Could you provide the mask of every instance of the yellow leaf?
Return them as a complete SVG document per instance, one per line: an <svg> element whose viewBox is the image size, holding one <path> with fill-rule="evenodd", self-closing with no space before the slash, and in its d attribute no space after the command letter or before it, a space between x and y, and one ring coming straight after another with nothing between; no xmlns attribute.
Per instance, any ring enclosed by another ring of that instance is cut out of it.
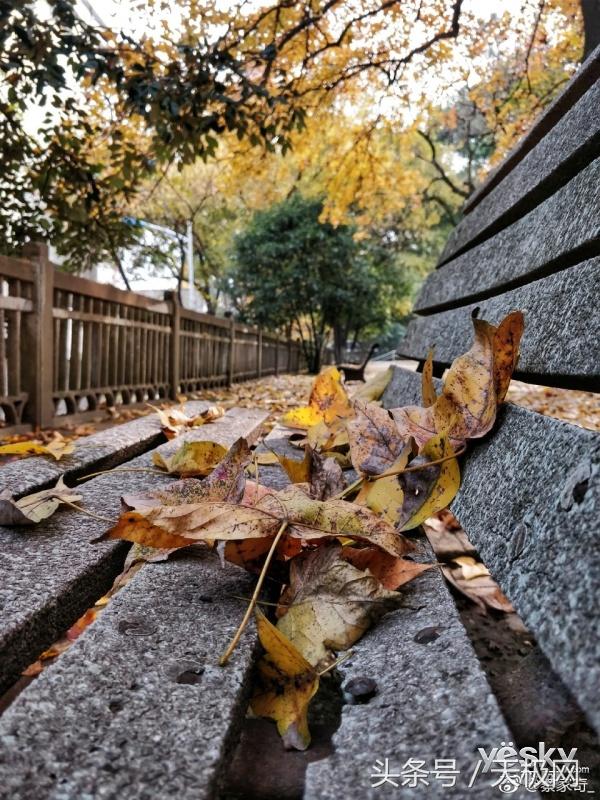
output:
<svg viewBox="0 0 600 800"><path fill-rule="evenodd" d="M447 507L454 498L460 486L460 472L457 458L450 458L442 463L429 465L427 463L452 455L454 451L447 434L441 433L431 438L424 446L417 457L411 461L410 467L422 465L422 469L404 473L399 476L404 493L404 501L399 522L399 529L403 531L417 527L429 517Z"/></svg>
<svg viewBox="0 0 600 800"><path fill-rule="evenodd" d="M342 383L340 372L334 367L329 367L319 374L315 380L312 387L308 406L289 411L281 418L281 423L289 427L307 430L320 422L324 422L328 425L340 418L346 418L352 416L353 412L352 406Z"/></svg>
<svg viewBox="0 0 600 800"><path fill-rule="evenodd" d="M521 311L516 311L506 316L496 330L494 337L494 374L497 398L497 402L501 403L505 398L515 366L518 360L520 340L524 329L524 317Z"/></svg>
<svg viewBox="0 0 600 800"><path fill-rule="evenodd" d="M252 711L259 716L271 718L277 723L277 727L286 747L305 751L310 743L307 714L310 701L317 691L319 684L319 676L311 665L275 626L271 624L260 611L256 611L256 621L259 639L266 652L259 663L257 684L251 703Z"/></svg>
<svg viewBox="0 0 600 800"><path fill-rule="evenodd" d="M379 372L372 378L355 391L352 397L353 401L359 401L367 403L379 401L390 381L393 373L393 368L388 366L388 369Z"/></svg>
<svg viewBox="0 0 600 800"><path fill-rule="evenodd" d="M210 441L193 441L185 443L171 456L164 458L158 451L153 454L153 463L171 474L176 474L183 477L206 476L211 472L227 453L227 448L218 443Z"/></svg>
<svg viewBox="0 0 600 800"><path fill-rule="evenodd" d="M46 455L51 455L58 461L62 456L70 454L74 452L74 442L65 440L61 437L57 437L47 445L34 441L19 442L0 446L0 455L19 455L23 456L43 454Z"/></svg>
<svg viewBox="0 0 600 800"><path fill-rule="evenodd" d="M303 461L299 461L279 454L277 456L278 461L285 471L292 483L305 483L310 482L312 461L308 446L305 450Z"/></svg>
<svg viewBox="0 0 600 800"><path fill-rule="evenodd" d="M473 557L468 556L462 556L451 559L461 566L462 572L462 576L465 580L469 580L480 577L490 575L489 571L482 562L477 562Z"/></svg>

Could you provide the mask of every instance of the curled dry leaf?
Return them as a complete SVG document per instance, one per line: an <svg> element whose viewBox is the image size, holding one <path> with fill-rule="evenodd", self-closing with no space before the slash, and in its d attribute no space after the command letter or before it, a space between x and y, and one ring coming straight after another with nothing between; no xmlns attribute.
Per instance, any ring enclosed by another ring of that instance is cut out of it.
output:
<svg viewBox="0 0 600 800"><path fill-rule="evenodd" d="M432 405L427 408L412 406L394 409L392 413L402 436L412 435L420 446L439 431L447 429L451 439L458 443L467 439L483 437L494 425L499 398L504 398L518 355L518 348L523 329L523 315L519 312L514 312L506 317L497 328L483 320L473 319L475 338L471 349L454 361L447 373L441 394Z"/></svg>
<svg viewBox="0 0 600 800"><path fill-rule="evenodd" d="M334 497L342 492L346 486L341 466L333 457L326 457L314 451L310 451L311 467L311 472L309 478L309 492L311 497L318 500L327 500Z"/></svg>
<svg viewBox="0 0 600 800"><path fill-rule="evenodd" d="M331 659L332 652L350 648L382 614L398 606L400 598L398 594L385 589L373 575L357 568L342 557L342 547L336 543L331 543L295 558L290 565L290 584L280 599L280 607L284 612L276 626L312 666L325 666Z"/></svg>
<svg viewBox="0 0 600 800"><path fill-rule="evenodd" d="M350 447L350 454L353 465L357 471L365 475L379 475L392 467L411 448L410 437L403 437L389 412L373 404L367 404L355 403L355 417L346 422Z"/></svg>
<svg viewBox="0 0 600 800"><path fill-rule="evenodd" d="M428 407L434 405L437 399L437 393L433 381L433 358L434 352L432 348L429 352L422 371L422 392L423 406Z"/></svg>
<svg viewBox="0 0 600 800"><path fill-rule="evenodd" d="M165 409L160 409L148 403L147 405L155 411L159 417L162 430L167 438L172 439L186 429L200 426L204 424L212 422L221 417L226 413L221 406L215 405L210 406L199 414L193 417L188 416L181 407L173 407Z"/></svg>
<svg viewBox="0 0 600 800"><path fill-rule="evenodd" d="M81 496L65 485L61 475L55 487L28 495L17 500L13 499L10 490L3 491L0 495L0 525L31 525L36 524L52 515L61 503L75 503L81 500Z"/></svg>
<svg viewBox="0 0 600 800"><path fill-rule="evenodd" d="M342 551L342 557L360 570L368 570L381 584L385 588L389 590L395 590L417 577L434 566L436 564L419 563L408 559L393 557L377 548L368 547L360 548L346 546Z"/></svg>
<svg viewBox="0 0 600 800"><path fill-rule="evenodd" d="M329 367L322 371L315 380L312 387L308 406L289 411L281 418L281 423L288 427L306 430L321 422L329 424L340 418L352 417L353 411L352 406L342 382L341 373L334 367Z"/></svg>
<svg viewBox="0 0 600 800"><path fill-rule="evenodd" d="M277 729L287 749L305 750L310 743L307 715L310 701L317 691L319 684L319 676L315 670L293 645L261 612L257 610L256 617L258 635L265 652L258 665L258 679L251 702L252 711L259 716L271 718L277 723Z"/></svg>
<svg viewBox="0 0 600 800"><path fill-rule="evenodd" d="M513 613L514 609L495 581L488 575L483 574L467 579L463 576L463 567L443 566L442 571L444 576L452 586L483 610L491 609L508 613Z"/></svg>
<svg viewBox="0 0 600 800"><path fill-rule="evenodd" d="M205 476L211 472L227 453L227 448L220 444L212 441L192 441L183 443L179 449L171 456L165 458L158 452L153 453L153 464L171 474L176 474L182 477Z"/></svg>

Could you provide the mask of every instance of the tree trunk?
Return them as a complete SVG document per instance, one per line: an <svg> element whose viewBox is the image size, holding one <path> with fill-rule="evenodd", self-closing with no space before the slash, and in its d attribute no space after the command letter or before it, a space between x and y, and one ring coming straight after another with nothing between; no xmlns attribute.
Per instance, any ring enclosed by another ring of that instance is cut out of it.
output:
<svg viewBox="0 0 600 800"><path fill-rule="evenodd" d="M583 60L585 60L600 43L600 0L581 0L581 4L584 26L584 47Z"/></svg>
<svg viewBox="0 0 600 800"><path fill-rule="evenodd" d="M346 341L345 331L340 324L336 324L333 326L334 348L334 356L336 364L342 363L344 356L344 352Z"/></svg>

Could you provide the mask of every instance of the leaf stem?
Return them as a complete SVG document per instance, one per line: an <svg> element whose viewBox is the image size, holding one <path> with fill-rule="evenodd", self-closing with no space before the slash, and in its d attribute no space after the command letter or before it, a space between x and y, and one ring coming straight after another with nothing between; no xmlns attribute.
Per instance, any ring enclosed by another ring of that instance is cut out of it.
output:
<svg viewBox="0 0 600 800"><path fill-rule="evenodd" d="M114 523L114 519L107 518L85 509L78 505L61 497L60 502L65 504L80 512L100 521L106 522L112 525Z"/></svg>
<svg viewBox="0 0 600 800"><path fill-rule="evenodd" d="M354 650L349 650L342 656L332 663L331 665L317 673L318 676L321 677L334 669L341 663L349 658L354 654Z"/></svg>
<svg viewBox="0 0 600 800"><path fill-rule="evenodd" d="M149 468L116 468L94 472L76 479L78 481L84 481L97 476L118 472L148 472L152 474L168 475L165 471Z"/></svg>
<svg viewBox="0 0 600 800"><path fill-rule="evenodd" d="M344 498L362 485L365 479L364 477L360 477L341 492L330 499L342 499Z"/></svg>
<svg viewBox="0 0 600 800"><path fill-rule="evenodd" d="M219 661L220 666L225 666L238 643L256 605L271 561L281 538L288 527L288 521L284 520L274 538L258 579L255 589L245 614L232 640L228 647L221 657Z"/></svg>
<svg viewBox="0 0 600 800"><path fill-rule="evenodd" d="M428 468L432 466L440 464L457 457L463 454L466 450L466 445L464 445L459 450L449 455L411 467L407 467L400 469L392 469L375 476L368 476L368 481L376 481L386 477L412 472Z"/></svg>

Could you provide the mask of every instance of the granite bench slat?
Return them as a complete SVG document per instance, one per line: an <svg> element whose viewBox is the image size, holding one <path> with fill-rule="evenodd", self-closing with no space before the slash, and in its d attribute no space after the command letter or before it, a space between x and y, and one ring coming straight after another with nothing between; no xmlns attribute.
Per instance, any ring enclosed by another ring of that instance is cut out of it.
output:
<svg viewBox="0 0 600 800"><path fill-rule="evenodd" d="M491 435L480 441L470 441L468 454L461 460L462 478L461 488L451 507L487 566L534 635L554 669L575 696L594 727L600 731L600 696L597 683L597 666L600 661L600 619L598 613L597 590L600 585L600 530L597 511L600 501L600 435L507 403L500 411L497 424ZM397 368L383 399L387 408L413 403L418 394L421 378L419 374Z"/></svg>
<svg viewBox="0 0 600 800"><path fill-rule="evenodd" d="M52 486L61 475L69 482L93 470L106 469L116 466L164 442L165 438L157 415L153 413L135 420L118 425L74 441L74 452L58 461L42 456L33 456L4 465L0 471L0 488L9 490L18 497ZM189 416L199 413L208 407L208 403L201 401L192 401L184 404L184 409Z"/></svg>
<svg viewBox="0 0 600 800"><path fill-rule="evenodd" d="M544 383L567 384L569 388L598 389L599 385L600 342L597 327L591 323L597 313L597 297L590 288L598 285L600 274L600 256L563 271L489 299L433 315L415 318L408 327L406 338L398 345L398 352L408 358L423 360L431 347L435 346L435 361L446 366L456 357L470 349L473 334L470 312L479 307L478 317L497 324L510 310L521 309L525 315L525 334L522 339L520 356L515 377L540 378L532 382Z"/></svg>
<svg viewBox="0 0 600 800"><path fill-rule="evenodd" d="M505 291L515 284L529 282L553 271L561 270L594 255L600 255L600 158L596 160L548 199L506 229L456 258L439 270L433 272L423 286L415 305L415 310L420 313L430 313L435 310L474 301L478 298Z"/></svg>
<svg viewBox="0 0 600 800"><path fill-rule="evenodd" d="M549 196L578 171L600 155L600 116L597 111L600 104L600 82L596 82L544 137L538 143L502 180L499 184L476 205L461 221L449 237L440 259L440 269L455 256L517 220Z"/></svg>
<svg viewBox="0 0 600 800"><path fill-rule="evenodd" d="M600 45L588 57L585 61L570 79L561 92L542 112L536 120L533 126L517 143L505 158L489 172L484 181L470 196L464 204L464 212L469 213L533 148L562 118L600 76Z"/></svg>
<svg viewBox="0 0 600 800"><path fill-rule="evenodd" d="M343 797L373 800L384 797L421 798L474 798L489 799L493 791L488 780L483 779L467 790L467 785L477 763L479 746L487 751L512 738L442 576L437 570L430 570L405 587L403 594L405 607L387 615L354 646L355 655L338 666L344 681L367 676L376 680L378 692L368 704L343 706L340 727L333 736L334 754L307 767L305 800L338 800ZM428 787L372 786L375 761L389 758L390 770L399 771L410 758L425 762L425 769L433 770L437 759L452 759L460 773L456 786L447 788L432 778ZM536 797L520 790L510 796L515 798Z"/></svg>
<svg viewBox="0 0 600 800"><path fill-rule="evenodd" d="M60 511L36 528L0 528L0 691L4 690L16 680L23 669L54 641L109 588L122 566L127 549L126 543L114 541L91 545L89 541L107 529L107 523L69 510ZM124 491L141 491L150 486L167 485L172 479L165 475L125 472L121 475L99 476L79 485L83 506L96 514L116 518L120 505L120 498ZM206 439L228 445L241 436L254 440L267 414L261 411L246 409L234 409L221 419L185 434L156 448L161 454L171 453L185 440ZM126 463L128 467L151 467L152 450Z"/></svg>

